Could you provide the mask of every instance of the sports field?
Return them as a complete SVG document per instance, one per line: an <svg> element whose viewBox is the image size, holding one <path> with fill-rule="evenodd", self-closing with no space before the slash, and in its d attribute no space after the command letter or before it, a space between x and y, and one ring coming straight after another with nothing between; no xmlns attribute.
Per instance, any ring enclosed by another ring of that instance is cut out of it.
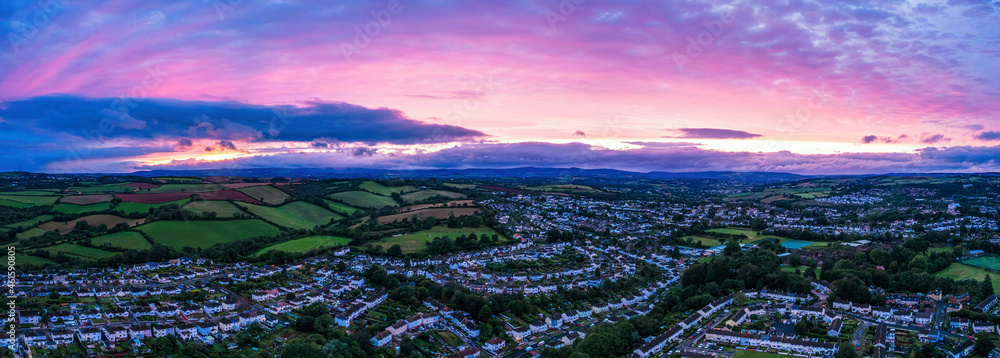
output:
<svg viewBox="0 0 1000 358"><path fill-rule="evenodd" d="M934 274L936 276L950 278L957 280L961 280L972 279L980 282L984 280L988 273L991 277L994 289L1000 292L1000 272L989 272L984 269L967 265L962 263L952 263L950 266Z"/></svg>
<svg viewBox="0 0 1000 358"><path fill-rule="evenodd" d="M132 231L125 231L96 237L91 239L92 244L96 246L102 246L106 244L110 246L133 250L138 250L149 249L153 246L140 234Z"/></svg>
<svg viewBox="0 0 1000 358"><path fill-rule="evenodd" d="M289 241L273 245L260 250L253 255L258 256L266 252L274 250L278 250L286 252L307 252L313 249L325 246L348 245L351 240L347 238L331 236L313 236Z"/></svg>
<svg viewBox="0 0 1000 358"><path fill-rule="evenodd" d="M812 245L815 242L806 241L789 240L781 242L781 246L791 249L798 249Z"/></svg>
<svg viewBox="0 0 1000 358"><path fill-rule="evenodd" d="M211 221L157 221L140 226L136 229L144 232L156 242L174 247L179 249L188 246L198 248L207 248L218 243L224 243L250 237L277 235L281 230L263 221L254 219L255 220Z"/></svg>
<svg viewBox="0 0 1000 358"><path fill-rule="evenodd" d="M247 204L239 204L245 207L252 213L268 221L281 226L296 229L311 229L317 226L321 226L329 224L331 220L340 220L344 217L334 213L315 205L300 201L296 201L279 207L271 207Z"/></svg>
<svg viewBox="0 0 1000 358"><path fill-rule="evenodd" d="M378 195L363 191L348 191L346 192L341 192L328 195L329 198L343 202L356 207L377 208L387 206L396 206L397 204L392 198Z"/></svg>
<svg viewBox="0 0 1000 358"><path fill-rule="evenodd" d="M686 241L691 238L693 241L698 242L709 247L718 246L720 243L718 239L710 237L702 236L685 236L680 239Z"/></svg>
<svg viewBox="0 0 1000 358"><path fill-rule="evenodd" d="M973 258L968 260L962 261L962 263L973 266L995 270L1000 270L1000 258L985 256L981 257Z"/></svg>

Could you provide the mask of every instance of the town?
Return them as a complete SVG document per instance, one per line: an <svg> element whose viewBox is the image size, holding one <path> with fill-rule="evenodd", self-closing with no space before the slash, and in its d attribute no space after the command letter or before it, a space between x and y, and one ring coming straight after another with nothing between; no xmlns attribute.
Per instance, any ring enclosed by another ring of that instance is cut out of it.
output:
<svg viewBox="0 0 1000 358"><path fill-rule="evenodd" d="M5 352L20 356L178 356L389 357L671 357L778 358L782 355L825 357L995 357L1000 321L994 278L999 276L997 212L1000 177L962 176L915 178L884 177L758 182L694 179L638 182L603 178L564 184L557 182L402 180L267 178L146 178L130 176L82 177L23 174L2 176L3 239L17 249L16 295L7 298L17 307L13 336L3 333ZM212 229L233 224L247 225L253 232L239 235Z"/></svg>

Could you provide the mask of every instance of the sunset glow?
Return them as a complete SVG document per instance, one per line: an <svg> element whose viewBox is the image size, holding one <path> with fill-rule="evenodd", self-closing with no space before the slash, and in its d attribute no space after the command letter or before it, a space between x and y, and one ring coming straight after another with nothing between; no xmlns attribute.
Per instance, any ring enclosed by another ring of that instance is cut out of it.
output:
<svg viewBox="0 0 1000 358"><path fill-rule="evenodd" d="M61 2L49 9L27 0L0 4L0 29L9 39L0 55L0 158L6 166L41 171L118 172L160 168L273 167L594 167L636 170L690 171L738 169L806 173L854 173L998 170L1000 153L1000 52L1000 11L994 3L916 1L904 2L638 2L588 1L567 7L558 1L462 2L358 1L329 8L317 1L244 2L220 7L208 2ZM33 25L33 15L43 11L50 21Z"/></svg>

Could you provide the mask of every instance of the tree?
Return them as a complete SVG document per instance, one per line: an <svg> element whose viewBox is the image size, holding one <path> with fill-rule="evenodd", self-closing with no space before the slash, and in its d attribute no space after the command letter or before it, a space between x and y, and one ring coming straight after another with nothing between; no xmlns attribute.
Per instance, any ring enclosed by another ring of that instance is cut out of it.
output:
<svg viewBox="0 0 1000 358"><path fill-rule="evenodd" d="M975 345L973 349L973 354L980 356L989 356L989 354L996 346L992 339L990 334L986 332L982 332L975 335Z"/></svg>
<svg viewBox="0 0 1000 358"><path fill-rule="evenodd" d="M316 318L314 324L314 328L316 332L328 337L330 336L336 326L337 326L333 317L327 313Z"/></svg>
<svg viewBox="0 0 1000 358"><path fill-rule="evenodd" d="M927 270L928 260L927 256L921 255L917 255L910 261L908 267L910 270L925 271Z"/></svg>
<svg viewBox="0 0 1000 358"><path fill-rule="evenodd" d="M297 330L304 332L310 332L314 331L315 327L315 317L307 315L303 315L296 319L295 326Z"/></svg>
<svg viewBox="0 0 1000 358"><path fill-rule="evenodd" d="M795 253L791 253L789 257L789 264L794 267L800 266L801 262L801 256Z"/></svg>
<svg viewBox="0 0 1000 358"><path fill-rule="evenodd" d="M320 351L320 347L310 342L297 339L287 344L282 353L281 357L286 358L322 358L323 356Z"/></svg>
<svg viewBox="0 0 1000 358"><path fill-rule="evenodd" d="M805 336L808 331L808 329L809 325L807 320L805 319L801 319L803 320L798 321L793 327L794 332L799 335L804 336Z"/></svg>
<svg viewBox="0 0 1000 358"><path fill-rule="evenodd" d="M390 256L397 257L402 256L402 250L400 245L397 244L392 246L386 251L386 254Z"/></svg>
<svg viewBox="0 0 1000 358"><path fill-rule="evenodd" d="M984 298L995 293L992 283L991 275L987 274L984 279L984 280L980 285L980 293Z"/></svg>
<svg viewBox="0 0 1000 358"><path fill-rule="evenodd" d="M493 315L492 309L487 305L488 306L483 306L483 308L479 311L478 320L481 322L488 322Z"/></svg>
<svg viewBox="0 0 1000 358"><path fill-rule="evenodd" d="M730 256L741 251L741 249L740 244L739 244L734 241L729 241L726 245L724 249L724 253L725 255Z"/></svg>
<svg viewBox="0 0 1000 358"><path fill-rule="evenodd" d="M842 343L835 355L835 358L857 358L858 356L852 343L848 341Z"/></svg>
<svg viewBox="0 0 1000 358"><path fill-rule="evenodd" d="M871 302L871 293L862 281L855 277L849 276L833 282L831 285L832 292L831 296L835 299L847 300L854 302Z"/></svg>

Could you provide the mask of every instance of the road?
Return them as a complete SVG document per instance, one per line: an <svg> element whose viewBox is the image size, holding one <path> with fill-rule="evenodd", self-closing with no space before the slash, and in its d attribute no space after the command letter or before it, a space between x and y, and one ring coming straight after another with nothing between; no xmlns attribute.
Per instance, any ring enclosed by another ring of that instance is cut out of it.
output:
<svg viewBox="0 0 1000 358"><path fill-rule="evenodd" d="M707 324L697 326L705 328L693 338L686 338L677 346L676 350L679 352L687 351L704 353L705 352L709 352L713 355L720 355L725 353L721 351L710 350L698 348L692 348L696 342L700 341L704 337L706 329L715 327L720 323L726 320L731 315L731 310L725 310L725 312L719 313L719 315ZM742 310L742 307L738 308Z"/></svg>
<svg viewBox="0 0 1000 358"><path fill-rule="evenodd" d="M865 332L872 324L871 322L863 321L859 321L859 325L856 331L853 336L852 341L855 347L860 347L864 341Z"/></svg>

